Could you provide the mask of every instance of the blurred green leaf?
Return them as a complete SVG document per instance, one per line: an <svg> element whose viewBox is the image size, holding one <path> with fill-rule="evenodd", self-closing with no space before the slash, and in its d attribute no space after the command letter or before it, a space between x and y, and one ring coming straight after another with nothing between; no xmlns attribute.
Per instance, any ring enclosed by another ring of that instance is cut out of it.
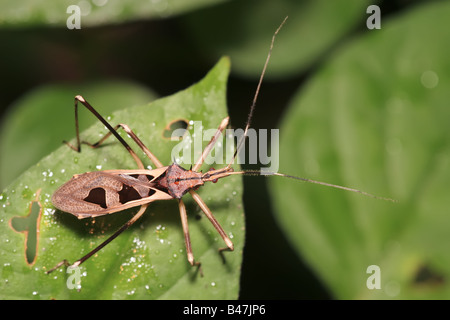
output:
<svg viewBox="0 0 450 320"><path fill-rule="evenodd" d="M337 1L319 0L305 0L301 1L283 0L276 1L268 0L251 0L249 1L235 1L196 12L186 17L187 25L195 39L205 50L218 57L223 54L228 54L233 62L233 72L250 77L259 77L267 52L267 48L270 42L266 35L273 33L286 16L290 17L278 36L274 49L275 53L271 60L267 78L285 78L302 72L323 56L341 37L350 31L366 17L366 7L374 2L365 1L344 0Z"/></svg>
<svg viewBox="0 0 450 320"><path fill-rule="evenodd" d="M114 111L126 107L148 103L156 98L156 94L143 87L133 83L122 81L106 81L104 82L96 82L80 85L66 85L56 84L43 86L36 89L24 96L18 101L10 106L8 115L2 121L0 132L0 188L4 188L29 167L54 150L61 146L63 140L67 140L74 136L75 132L74 109L74 97L78 94L86 96L97 107L100 114L109 115ZM80 129L83 130L95 122L95 117L87 112L79 112L79 119Z"/></svg>
<svg viewBox="0 0 450 320"><path fill-rule="evenodd" d="M336 54L296 96L280 127L280 172L299 175L336 184L353 187L378 195L399 199L399 204L373 199L356 194L279 178L271 180L271 186L277 217L299 254L303 256L337 298L396 298L401 299L450 298L450 238L448 229L450 225L448 186L450 179L450 90L450 45L449 2L436 2L418 7L403 15L390 20L384 18L381 30L369 31L342 48ZM366 269L372 264L380 267L381 290L367 288L366 282L370 275Z"/></svg>
<svg viewBox="0 0 450 320"><path fill-rule="evenodd" d="M80 220L67 213L56 211L50 202L51 196L58 186L67 181L75 174L103 169L136 169L136 164L120 143L111 139L103 147L96 149L84 148L80 154L63 145L23 174L0 195L0 241L2 248L0 255L0 296L4 299L218 299L237 299L239 290L240 269L244 237L244 218L241 200L242 192L241 178L233 177L203 187L198 191L234 242L235 252L225 253L225 264L217 250L225 245L209 221L190 198L186 198L192 244L195 258L202 263L204 277L200 277L187 261L183 235L176 201L154 202L138 222L81 266L81 290L69 289L65 283L72 280L63 267L48 276L44 272L65 258L73 262L97 246L129 219L136 209L97 218ZM226 116L226 83L229 70L229 59L222 59L202 81L185 90L147 105L142 105L114 112L110 117L111 123L127 123L164 164L172 163L171 150L178 142L162 138L167 124L180 119L201 121L204 128L217 128L222 118ZM28 215L39 190L38 203L43 207L40 214L36 262L28 266L25 256L24 233L15 232L10 223L12 217L24 217ZM107 132L101 124L97 123L82 133L82 139L93 142ZM146 166L152 164L138 151ZM72 125L72 116L65 123ZM120 133L127 140L126 134Z"/></svg>
<svg viewBox="0 0 450 320"><path fill-rule="evenodd" d="M69 6L76 5L81 9L81 27L108 24L150 18L158 18L167 17L183 13L199 8L222 2L225 0L192 0L188 1L180 0L156 0L152 1L132 0L84 0L76 2L69 0L63 0L50 2L41 0L39 1L22 1L20 6L16 1L10 0L3 0L0 5L0 25L17 26L42 25L53 25L66 26L66 20L73 14L73 10L67 13Z"/></svg>

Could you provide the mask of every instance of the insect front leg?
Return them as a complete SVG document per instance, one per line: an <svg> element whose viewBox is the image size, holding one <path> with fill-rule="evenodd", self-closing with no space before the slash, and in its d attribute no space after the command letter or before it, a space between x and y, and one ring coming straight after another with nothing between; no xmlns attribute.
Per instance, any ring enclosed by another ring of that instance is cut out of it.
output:
<svg viewBox="0 0 450 320"><path fill-rule="evenodd" d="M149 204L145 204L140 207L138 212L126 223L118 230L112 235L94 249L84 256L75 262L76 263L71 264L65 259L57 264L57 265L46 272L48 274L54 271L62 266L73 267L77 267L87 260L99 251L117 237L124 231L126 230L133 224L143 215L147 208Z"/></svg>
<svg viewBox="0 0 450 320"><path fill-rule="evenodd" d="M205 158L206 158L217 141L219 137L223 131L227 126L229 122L229 117L225 117L221 122L215 134L203 151L202 154L196 162L193 168L191 169L194 171L198 171L203 163Z"/></svg>

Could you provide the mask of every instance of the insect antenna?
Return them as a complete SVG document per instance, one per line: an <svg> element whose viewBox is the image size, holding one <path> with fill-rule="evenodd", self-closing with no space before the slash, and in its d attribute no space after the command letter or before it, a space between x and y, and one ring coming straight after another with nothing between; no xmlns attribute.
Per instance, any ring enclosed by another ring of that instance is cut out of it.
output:
<svg viewBox="0 0 450 320"><path fill-rule="evenodd" d="M397 200L385 197L378 196L353 188L333 184L315 180L275 172L256 170L249 170L237 171L235 172L231 170L231 166L234 162L247 137L249 127L250 127L257 101L265 73L270 59L276 36L285 23L288 18L287 15L273 35L266 60L258 82L254 97L251 104L244 133L239 140L233 156L230 162L225 168L226 172L222 175L225 176L236 174L259 176L280 176L293 179L339 189L357 193L373 198L386 201L397 202Z"/></svg>
<svg viewBox="0 0 450 320"><path fill-rule="evenodd" d="M233 156L230 162L227 167L229 169L236 158L238 153L242 147L246 139L248 130L250 126L259 93L267 67L269 62L276 37L288 18L287 15L275 32L272 37L271 43L267 57L262 71L259 80L252 103L250 109L247 119L246 127L245 128L244 133L238 142Z"/></svg>
<svg viewBox="0 0 450 320"><path fill-rule="evenodd" d="M364 191L353 188L337 185L329 183L306 178L289 175L281 173L264 171L256 170L245 170L241 171L236 171L228 173L229 175L238 174L252 176L279 176L311 183L348 191L362 194L362 195L381 200L395 202L399 201L391 198L378 196Z"/></svg>

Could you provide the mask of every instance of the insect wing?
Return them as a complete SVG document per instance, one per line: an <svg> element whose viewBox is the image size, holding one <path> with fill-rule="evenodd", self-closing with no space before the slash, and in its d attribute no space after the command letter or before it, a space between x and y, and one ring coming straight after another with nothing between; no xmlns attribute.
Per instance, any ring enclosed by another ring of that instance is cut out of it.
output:
<svg viewBox="0 0 450 320"><path fill-rule="evenodd" d="M53 205L60 210L73 214L79 218L93 217L113 213L154 201L159 200L165 200L174 199L166 192L155 188L152 182L154 180L165 171L165 167L152 170L117 170L90 172L79 175L75 175L72 179L63 185L53 194L52 201Z"/></svg>

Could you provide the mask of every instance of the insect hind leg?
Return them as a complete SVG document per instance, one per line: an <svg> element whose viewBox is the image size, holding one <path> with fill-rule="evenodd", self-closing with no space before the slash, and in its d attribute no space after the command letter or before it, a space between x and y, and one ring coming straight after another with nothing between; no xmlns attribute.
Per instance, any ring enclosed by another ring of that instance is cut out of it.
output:
<svg viewBox="0 0 450 320"><path fill-rule="evenodd" d="M81 144L85 144L93 148L97 148L112 134L127 150L131 155L137 164L139 168L144 169L145 168L142 162L134 151L124 139L118 134L117 130L120 128L124 129L129 136L133 139L155 165L157 167L163 167L162 163L158 160L142 142L132 130L125 124L119 124L113 127L84 99L80 94L75 97L74 109L75 107L75 117L76 137L77 143L76 147L65 141L63 142L75 151L80 152L81 150ZM78 109L78 101L89 110L109 131L100 140L95 143L91 143L84 141L80 140L79 130Z"/></svg>
<svg viewBox="0 0 450 320"><path fill-rule="evenodd" d="M192 267L197 266L198 269L197 269L201 276L203 276L203 273L201 267L201 263L197 261L195 261L192 249L189 230L188 223L186 208L183 201L180 199L178 202L180 215L185 241L186 250L188 262L189 262Z"/></svg>
<svg viewBox="0 0 450 320"><path fill-rule="evenodd" d="M122 233L126 230L138 220L145 212L149 204L143 204L140 208L136 214L126 223L118 230L112 235L99 245L84 256L75 262L76 263L71 264L65 259L57 264L58 265L45 272L48 274L54 271L63 266L70 267L77 267L87 260L103 248Z"/></svg>
<svg viewBox="0 0 450 320"><path fill-rule="evenodd" d="M211 211L206 204L196 192L192 190L188 191L196 202L218 232L222 238L225 243L227 247L219 249L219 251L222 255L223 258L223 251L233 251L234 247L233 243L214 216Z"/></svg>

